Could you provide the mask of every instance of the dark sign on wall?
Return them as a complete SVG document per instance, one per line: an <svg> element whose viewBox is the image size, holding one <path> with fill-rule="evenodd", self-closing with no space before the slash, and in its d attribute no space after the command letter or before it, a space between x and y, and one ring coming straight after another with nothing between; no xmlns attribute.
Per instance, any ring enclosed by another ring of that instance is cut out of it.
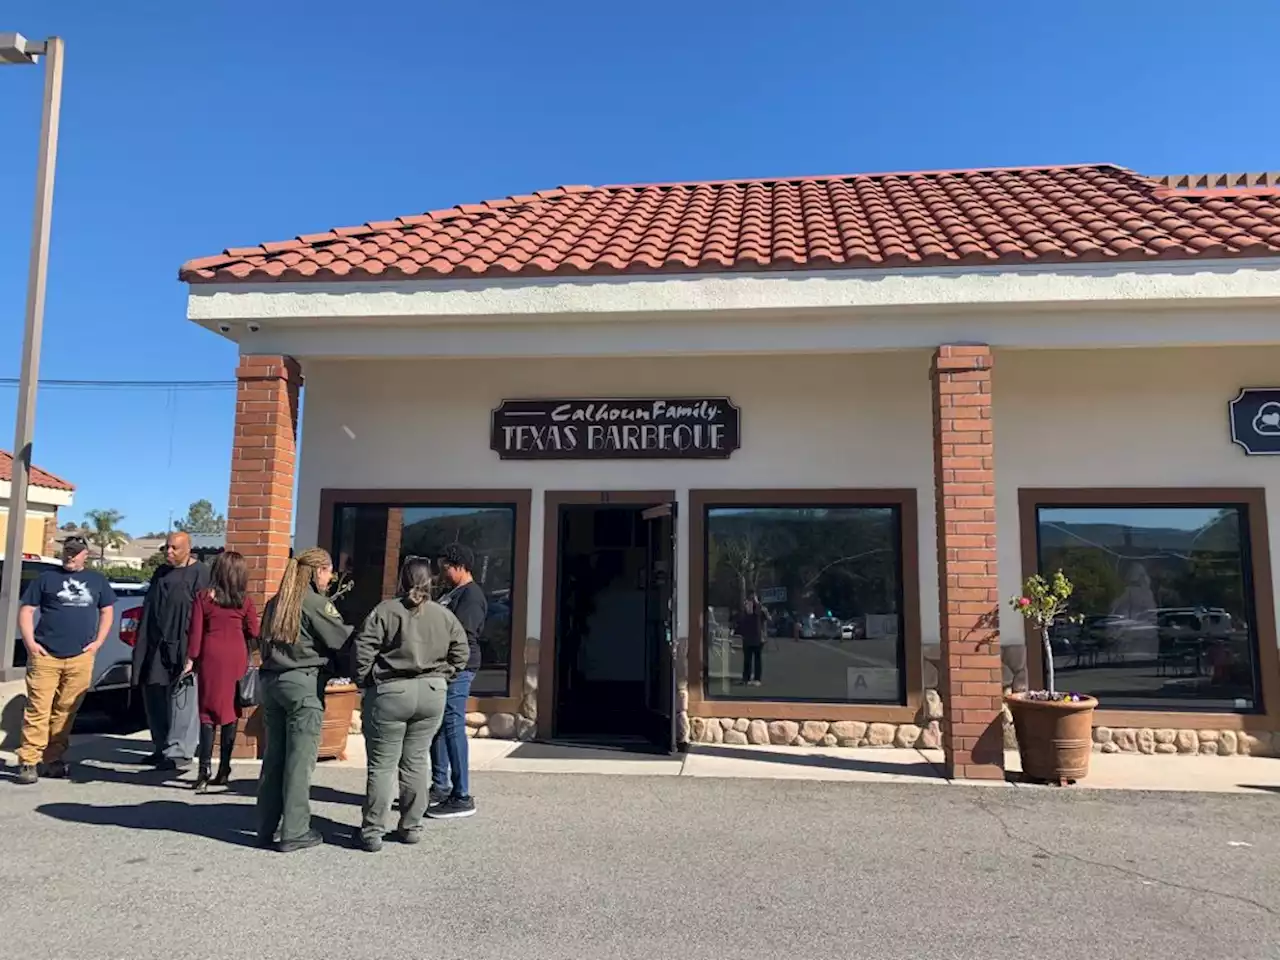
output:
<svg viewBox="0 0 1280 960"><path fill-rule="evenodd" d="M740 411L726 398L642 398L638 399L561 399L505 400L492 416L491 447L503 459L544 460L622 459L725 459L740 446Z"/></svg>
<svg viewBox="0 0 1280 960"><path fill-rule="evenodd" d="M1238 396L1229 403L1229 416L1232 440L1250 455L1280 455L1280 388L1242 388Z"/></svg>

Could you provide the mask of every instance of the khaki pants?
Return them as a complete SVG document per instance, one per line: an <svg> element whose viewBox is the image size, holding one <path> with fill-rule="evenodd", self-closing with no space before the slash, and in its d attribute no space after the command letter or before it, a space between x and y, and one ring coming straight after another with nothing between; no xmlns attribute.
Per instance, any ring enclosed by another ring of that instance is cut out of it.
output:
<svg viewBox="0 0 1280 960"><path fill-rule="evenodd" d="M67 749L74 720L89 688L92 678L94 654L88 653L65 659L49 656L37 656L29 658L26 676L27 703L24 714L21 746L17 755L20 765L35 765L41 762L52 763L61 760Z"/></svg>

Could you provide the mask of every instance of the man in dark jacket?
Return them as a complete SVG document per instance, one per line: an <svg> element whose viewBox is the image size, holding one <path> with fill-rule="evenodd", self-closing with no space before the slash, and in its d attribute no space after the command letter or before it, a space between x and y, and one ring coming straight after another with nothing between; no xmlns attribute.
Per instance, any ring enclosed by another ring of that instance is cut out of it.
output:
<svg viewBox="0 0 1280 960"><path fill-rule="evenodd" d="M432 744L432 803L427 812L428 817L439 819L468 817L474 815L476 807L469 790L469 746L466 734L466 709L472 683L481 662L480 639L487 617L487 600L482 589L473 579L474 554L465 545L455 543L446 548L440 560L443 575L453 588L440 602L452 612L466 632L470 648L466 669L455 676L448 684L443 722Z"/></svg>
<svg viewBox="0 0 1280 960"><path fill-rule="evenodd" d="M209 587L209 568L192 555L189 535L175 531L167 537L165 548L166 560L154 573L145 597L142 618L133 654L132 683L140 690L153 742L153 752L145 761L163 770L186 769L190 764L197 748L199 725L194 674L185 673L188 633L194 599L197 593Z"/></svg>

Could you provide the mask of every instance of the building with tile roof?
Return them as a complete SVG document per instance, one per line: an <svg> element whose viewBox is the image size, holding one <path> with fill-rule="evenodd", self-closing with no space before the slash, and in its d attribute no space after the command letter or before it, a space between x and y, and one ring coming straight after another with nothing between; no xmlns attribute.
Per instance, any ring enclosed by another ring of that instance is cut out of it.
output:
<svg viewBox="0 0 1280 960"><path fill-rule="evenodd" d="M1280 178L1274 173L1147 175L1108 163L1060 166L559 188L233 248L183 264L191 320L239 344L241 355L227 545L250 556L261 595L276 583L287 559L297 479L297 542L325 545L352 584L340 605L353 619L394 589L400 560L467 544L491 605L469 715L490 735L681 746L687 742L936 748L954 776L1001 777L1013 731L1004 720L1004 693L1044 685L1051 656L1059 685L1099 697L1094 749L1164 752L1280 750L1280 681L1272 526L1280 432ZM1075 582L1077 623L1055 627L1048 655L1003 604L1031 574L1063 568ZM298 437L298 397L306 375L306 418Z"/></svg>
<svg viewBox="0 0 1280 960"><path fill-rule="evenodd" d="M69 482L33 465L28 490L28 503L23 545L25 553L48 556L54 555L58 524L58 508L72 506L75 487ZM4 535L7 525L13 464L12 454L0 449L0 536Z"/></svg>

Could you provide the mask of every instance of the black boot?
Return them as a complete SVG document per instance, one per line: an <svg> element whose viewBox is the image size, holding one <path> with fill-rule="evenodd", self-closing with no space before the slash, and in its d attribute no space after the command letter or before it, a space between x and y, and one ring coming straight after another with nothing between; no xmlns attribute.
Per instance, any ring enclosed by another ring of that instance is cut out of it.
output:
<svg viewBox="0 0 1280 960"><path fill-rule="evenodd" d="M200 793L206 793L211 775L214 729L213 724L201 724L198 748L198 762L199 766L197 779L194 786L195 792Z"/></svg>
<svg viewBox="0 0 1280 960"><path fill-rule="evenodd" d="M237 722L221 725L220 736L220 758L218 772L212 783L215 786L226 787L229 783L231 772L231 762L234 749L237 726Z"/></svg>

